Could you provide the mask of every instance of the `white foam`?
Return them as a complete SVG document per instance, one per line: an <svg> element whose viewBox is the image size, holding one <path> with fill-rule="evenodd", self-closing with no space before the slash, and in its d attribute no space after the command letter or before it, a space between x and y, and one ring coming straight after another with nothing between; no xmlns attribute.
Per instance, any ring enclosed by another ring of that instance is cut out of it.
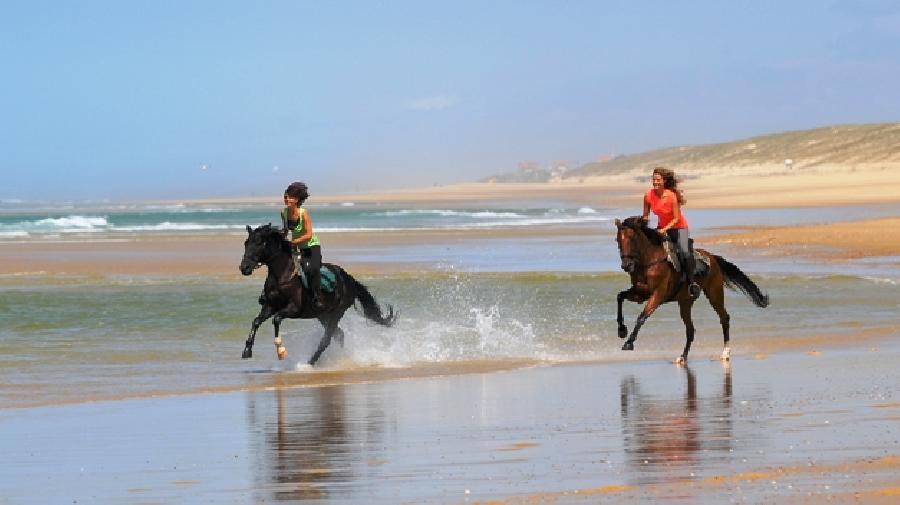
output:
<svg viewBox="0 0 900 505"><path fill-rule="evenodd" d="M109 225L106 216L93 216L71 215L58 218L47 218L34 222L34 226L44 228L59 228L63 232L78 231L76 232L92 231Z"/></svg>
<svg viewBox="0 0 900 505"><path fill-rule="evenodd" d="M19 230L15 230L13 231L0 231L0 238L26 238L31 235L27 232Z"/></svg>

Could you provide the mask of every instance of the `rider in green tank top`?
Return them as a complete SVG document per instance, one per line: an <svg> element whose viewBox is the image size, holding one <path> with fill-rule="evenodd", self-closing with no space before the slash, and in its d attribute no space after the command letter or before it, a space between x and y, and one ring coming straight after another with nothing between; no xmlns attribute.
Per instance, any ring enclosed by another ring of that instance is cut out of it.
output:
<svg viewBox="0 0 900 505"><path fill-rule="evenodd" d="M295 260L298 270L306 263L305 273L313 299L313 304L318 308L322 308L320 269L322 264L320 242L313 230L312 222L308 212L301 206L309 196L307 185L301 182L294 182L288 186L284 193L284 202L286 206L281 212L282 225L285 235L285 239L290 241L295 252ZM288 240L287 234L291 234Z"/></svg>

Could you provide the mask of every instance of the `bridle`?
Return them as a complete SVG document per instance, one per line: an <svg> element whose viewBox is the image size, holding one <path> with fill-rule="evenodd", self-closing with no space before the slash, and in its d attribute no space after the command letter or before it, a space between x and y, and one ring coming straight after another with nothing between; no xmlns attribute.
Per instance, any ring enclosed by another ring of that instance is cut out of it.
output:
<svg viewBox="0 0 900 505"><path fill-rule="evenodd" d="M657 264L666 262L667 260L665 256L646 263L640 263L640 255L636 252L638 248L634 245L635 237L634 235L628 238L631 246L630 249L635 252L627 255L622 253L621 241L617 234L617 241L619 241L620 258L623 262L627 259L632 261L636 268L643 268L645 269Z"/></svg>
<svg viewBox="0 0 900 505"><path fill-rule="evenodd" d="M254 261L252 261L254 264L251 270L259 269L271 259L272 254L268 254L266 258L261 257ZM264 252L267 253L271 247L268 238L264 238ZM242 258L242 262L245 261L252 262L247 256L246 251Z"/></svg>

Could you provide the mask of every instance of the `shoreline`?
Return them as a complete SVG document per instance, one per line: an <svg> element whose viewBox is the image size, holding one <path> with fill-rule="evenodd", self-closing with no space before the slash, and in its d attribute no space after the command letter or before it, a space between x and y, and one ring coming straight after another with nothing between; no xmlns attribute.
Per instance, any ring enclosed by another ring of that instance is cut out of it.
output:
<svg viewBox="0 0 900 505"><path fill-rule="evenodd" d="M246 376L256 383L239 385L199 386L193 389L169 390L157 390L121 395L110 394L77 399L17 403L0 407L0 412L138 400L260 392L264 391L321 388L435 379L464 375L489 374L549 367L566 367L662 364L678 367L672 359L662 357L664 353L662 349L644 350L648 355L626 355L596 359L578 359L562 361L519 358L501 358L489 360L422 362L396 367L368 366L354 366L346 368L301 369L297 370L283 369L259 370ZM732 343L732 361L765 361L777 356L817 356L838 350L856 350L865 345L867 352L879 352L882 346L896 346L896 337L900 336L900 324L826 333L798 335L787 338L773 335L765 338L739 344ZM696 346L687 366L698 363L719 361L717 357L719 350L706 357L708 346ZM853 331L853 340L847 338L847 331Z"/></svg>
<svg viewBox="0 0 900 505"><path fill-rule="evenodd" d="M237 268L245 235L237 231L233 234L199 235L144 235L126 240L117 239L84 241L74 237L70 240L18 242L0 242L0 276L44 275L160 275L164 276L207 275L240 278ZM818 261L835 262L869 258L900 256L900 216L814 225L731 227L710 229L698 243L698 247L721 245L751 249L781 258L798 255ZM328 248L328 261L344 264L361 274L435 271L435 265L420 261L382 260L378 251L424 245L431 247L465 248L474 244L486 244L490 241L520 241L524 244L536 238L562 240L568 237L584 239L586 229L595 235L597 227L548 225L540 227L442 231L432 230L320 233ZM604 240L603 234L596 234L596 240Z"/></svg>

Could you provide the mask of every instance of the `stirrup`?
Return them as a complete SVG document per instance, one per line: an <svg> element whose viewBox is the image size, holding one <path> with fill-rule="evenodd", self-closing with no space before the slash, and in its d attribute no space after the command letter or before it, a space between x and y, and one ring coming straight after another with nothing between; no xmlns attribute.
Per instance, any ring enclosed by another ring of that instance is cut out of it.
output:
<svg viewBox="0 0 900 505"><path fill-rule="evenodd" d="M691 282L688 287L688 291L690 295L693 299L697 299L701 293L701 287L695 282Z"/></svg>

